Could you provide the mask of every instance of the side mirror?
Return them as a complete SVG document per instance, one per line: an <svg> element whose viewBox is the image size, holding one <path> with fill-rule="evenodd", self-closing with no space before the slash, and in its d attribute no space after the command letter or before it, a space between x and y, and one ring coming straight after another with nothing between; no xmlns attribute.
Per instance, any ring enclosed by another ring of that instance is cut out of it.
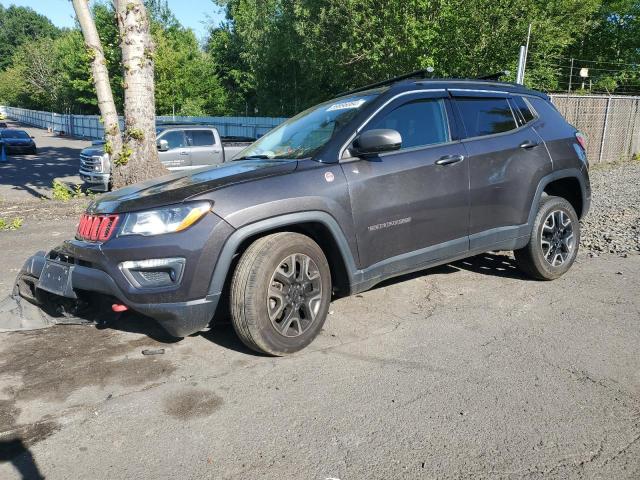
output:
<svg viewBox="0 0 640 480"><path fill-rule="evenodd" d="M402 144L402 137L398 131L391 129L374 129L362 133L354 139L351 150L354 155L360 157L374 156L381 153L393 151L400 149Z"/></svg>
<svg viewBox="0 0 640 480"><path fill-rule="evenodd" d="M169 146L167 140L161 139L157 141L157 147L158 151L164 152L169 150Z"/></svg>
<svg viewBox="0 0 640 480"><path fill-rule="evenodd" d="M35 139L35 136L31 135L30 136L31 139Z"/></svg>

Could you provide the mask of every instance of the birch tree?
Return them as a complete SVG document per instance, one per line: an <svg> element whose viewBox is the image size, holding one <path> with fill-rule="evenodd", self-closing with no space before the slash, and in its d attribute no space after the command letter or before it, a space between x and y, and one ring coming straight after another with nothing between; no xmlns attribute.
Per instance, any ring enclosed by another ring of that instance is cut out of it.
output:
<svg viewBox="0 0 640 480"><path fill-rule="evenodd" d="M113 187L117 188L164 174L168 172L159 161L156 144L155 121L154 66L154 43L151 36L149 18L142 0L114 0L121 42L124 88L124 106L125 128L123 135L123 146L121 154L114 159L112 173Z"/></svg>
<svg viewBox="0 0 640 480"><path fill-rule="evenodd" d="M91 70L98 101L98 105L105 129L105 151L110 154L112 159L120 157L122 150L122 139L118 116L111 88L107 64L101 42L89 6L88 0L71 0L84 37L85 44L91 60Z"/></svg>

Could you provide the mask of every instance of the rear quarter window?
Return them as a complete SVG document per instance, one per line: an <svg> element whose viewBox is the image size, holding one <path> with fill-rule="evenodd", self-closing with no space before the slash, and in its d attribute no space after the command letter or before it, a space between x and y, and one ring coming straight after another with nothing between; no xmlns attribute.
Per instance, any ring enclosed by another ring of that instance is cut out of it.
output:
<svg viewBox="0 0 640 480"><path fill-rule="evenodd" d="M512 97L512 101L515 107L519 113L522 121L523 125L535 119L535 116L528 104L523 97L517 96Z"/></svg>
<svg viewBox="0 0 640 480"><path fill-rule="evenodd" d="M467 137L475 137L488 135L505 132L515 129L517 126L513 113L506 98L470 98L457 98L456 102L466 129Z"/></svg>

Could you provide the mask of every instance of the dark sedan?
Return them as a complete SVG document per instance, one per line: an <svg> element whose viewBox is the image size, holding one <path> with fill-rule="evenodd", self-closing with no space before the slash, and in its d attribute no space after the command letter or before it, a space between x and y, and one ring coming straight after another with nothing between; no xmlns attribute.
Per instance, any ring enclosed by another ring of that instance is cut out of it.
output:
<svg viewBox="0 0 640 480"><path fill-rule="evenodd" d="M7 153L22 153L33 154L37 153L37 147L32 137L24 130L12 129L0 129L0 142L4 143Z"/></svg>

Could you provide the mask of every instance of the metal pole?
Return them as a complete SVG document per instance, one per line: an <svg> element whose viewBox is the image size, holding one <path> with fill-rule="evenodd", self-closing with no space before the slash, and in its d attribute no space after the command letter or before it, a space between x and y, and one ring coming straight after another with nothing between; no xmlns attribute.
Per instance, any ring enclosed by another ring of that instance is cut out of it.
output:
<svg viewBox="0 0 640 480"><path fill-rule="evenodd" d="M530 22L528 29L527 39L525 49L523 66L522 67L522 83L524 83L524 79L525 75L527 58L528 58L528 53L530 41L532 25Z"/></svg>
<svg viewBox="0 0 640 480"><path fill-rule="evenodd" d="M602 163L604 148L608 126L609 114L611 101L611 97L607 98L607 103L605 111L605 117L604 121L603 132L600 146L599 159L598 163Z"/></svg>
<svg viewBox="0 0 640 480"><path fill-rule="evenodd" d="M574 60L572 57L571 60L570 75L569 80L568 91L569 95L571 92L572 82L573 70L574 64Z"/></svg>
<svg viewBox="0 0 640 480"><path fill-rule="evenodd" d="M526 47L521 45L520 50L518 64L516 79L516 83L519 84L523 84L524 78L524 65L525 63Z"/></svg>

